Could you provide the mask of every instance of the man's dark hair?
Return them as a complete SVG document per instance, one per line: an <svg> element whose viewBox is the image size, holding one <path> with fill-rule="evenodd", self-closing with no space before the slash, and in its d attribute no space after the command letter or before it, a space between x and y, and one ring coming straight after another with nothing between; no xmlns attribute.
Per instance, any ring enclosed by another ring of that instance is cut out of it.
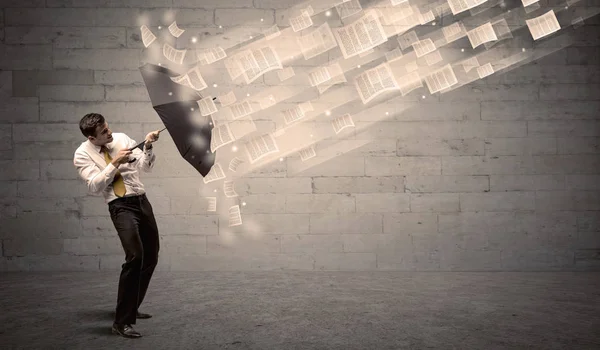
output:
<svg viewBox="0 0 600 350"><path fill-rule="evenodd" d="M98 127L104 125L105 119L101 114L95 113L86 114L80 121L79 127L83 135L87 137L89 136L96 137L96 132Z"/></svg>

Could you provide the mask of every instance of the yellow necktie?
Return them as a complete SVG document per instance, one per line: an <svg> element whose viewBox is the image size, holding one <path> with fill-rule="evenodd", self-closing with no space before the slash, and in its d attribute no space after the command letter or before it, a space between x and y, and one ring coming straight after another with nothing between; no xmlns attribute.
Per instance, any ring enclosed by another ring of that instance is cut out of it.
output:
<svg viewBox="0 0 600 350"><path fill-rule="evenodd" d="M118 170L117 171L113 183L113 188L115 195L119 197L123 197L125 195L126 191L126 190L123 178ZM103 146L102 145L101 150L104 154L105 162L106 160L107 166L112 160L112 158L109 153L107 147Z"/></svg>

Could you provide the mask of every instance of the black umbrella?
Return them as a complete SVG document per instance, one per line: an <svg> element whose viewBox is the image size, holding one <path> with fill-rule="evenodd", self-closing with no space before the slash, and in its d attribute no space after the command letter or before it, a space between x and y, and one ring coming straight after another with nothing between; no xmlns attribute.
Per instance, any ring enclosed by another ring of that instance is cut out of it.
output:
<svg viewBox="0 0 600 350"><path fill-rule="evenodd" d="M204 177L208 174L214 164L216 153L210 151L211 136L214 125L211 116L202 116L197 103L202 97L195 89L172 82L171 78L181 75L160 65L146 64L139 68L143 78L153 106L172 138L182 157L188 162ZM144 147L142 143L138 146Z"/></svg>

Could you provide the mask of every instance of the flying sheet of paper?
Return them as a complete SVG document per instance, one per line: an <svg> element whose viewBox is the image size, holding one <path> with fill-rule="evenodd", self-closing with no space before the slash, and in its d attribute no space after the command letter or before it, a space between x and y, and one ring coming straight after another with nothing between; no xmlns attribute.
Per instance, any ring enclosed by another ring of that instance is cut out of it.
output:
<svg viewBox="0 0 600 350"><path fill-rule="evenodd" d="M486 64L477 68L477 72L479 76L479 78L484 78L494 73L494 70L490 62Z"/></svg>
<svg viewBox="0 0 600 350"><path fill-rule="evenodd" d="M246 151L249 158L251 164L252 164L265 157L270 154L278 152L280 151L274 138L271 134L265 134L251 139L246 143Z"/></svg>
<svg viewBox="0 0 600 350"><path fill-rule="evenodd" d="M335 133L338 134L345 128L354 127L355 125L350 114L344 114L344 115L334 118L331 123Z"/></svg>
<svg viewBox="0 0 600 350"><path fill-rule="evenodd" d="M290 25L292 28L293 32L297 32L301 30L305 29L309 27L313 24L311 17L307 12L303 11L301 15L291 18L290 19Z"/></svg>
<svg viewBox="0 0 600 350"><path fill-rule="evenodd" d="M454 73L450 64L448 64L440 69L425 77L425 79L431 94L448 88L458 83L458 81Z"/></svg>
<svg viewBox="0 0 600 350"><path fill-rule="evenodd" d="M417 57L421 57L436 50L435 44L433 42L430 38L426 38L428 39L421 40L412 44L413 47Z"/></svg>
<svg viewBox="0 0 600 350"><path fill-rule="evenodd" d="M238 196L237 192L235 190L233 181L224 181L223 186L223 188L225 196L229 198L236 197Z"/></svg>
<svg viewBox="0 0 600 350"><path fill-rule="evenodd" d="M207 211L210 212L216 212L217 208L217 198L215 197L207 197L208 206Z"/></svg>
<svg viewBox="0 0 600 350"><path fill-rule="evenodd" d="M316 152L314 148L314 145L311 145L311 146L300 150L299 152L300 158L301 156L301 161L305 161L314 157L316 157Z"/></svg>
<svg viewBox="0 0 600 350"><path fill-rule="evenodd" d="M402 77L401 76L400 90L403 97L412 91L423 86L422 84L422 80L418 73L419 72L414 71Z"/></svg>
<svg viewBox="0 0 600 350"><path fill-rule="evenodd" d="M167 43L164 43L163 48L163 55L170 61L178 64L182 64L183 61L187 51L186 49L181 50L177 50Z"/></svg>
<svg viewBox="0 0 600 350"><path fill-rule="evenodd" d="M230 105L236 102L237 98L233 90L226 93L222 94L218 96L218 100L222 107L225 107Z"/></svg>
<svg viewBox="0 0 600 350"><path fill-rule="evenodd" d="M177 24L175 20L168 28L169 32L174 36L178 38L182 34L186 31L181 29L177 26Z"/></svg>
<svg viewBox="0 0 600 350"><path fill-rule="evenodd" d="M157 38L146 25L142 25L141 28L142 39L143 43L146 48L150 46L156 39Z"/></svg>
<svg viewBox="0 0 600 350"><path fill-rule="evenodd" d="M230 161L229 166L229 170L233 172L236 172L238 168L244 161L238 157L235 157Z"/></svg>
<svg viewBox="0 0 600 350"><path fill-rule="evenodd" d="M216 113L218 110L216 106L212 97L213 96L208 96L198 101L197 102L199 106L200 110L202 116L205 116Z"/></svg>
<svg viewBox="0 0 600 350"><path fill-rule="evenodd" d="M242 221L240 209L239 205L236 205L229 208L229 227L237 226L242 225Z"/></svg>
<svg viewBox="0 0 600 350"><path fill-rule="evenodd" d="M492 22L488 22L466 33L471 44L474 49L480 45L484 43L494 41L498 39L491 23Z"/></svg>
<svg viewBox="0 0 600 350"><path fill-rule="evenodd" d="M215 163L209 172L206 177L203 178L203 181L205 184L222 179L226 177L220 164L219 163Z"/></svg>
<svg viewBox="0 0 600 350"><path fill-rule="evenodd" d="M546 13L540 16L526 21L526 23L532 36L534 40L537 40L544 37L556 32L561 29L555 14L553 10L551 10Z"/></svg>
<svg viewBox="0 0 600 350"><path fill-rule="evenodd" d="M220 148L235 141L233 134L230 128L229 123L224 123L214 127L211 131L211 141L210 148L213 153Z"/></svg>

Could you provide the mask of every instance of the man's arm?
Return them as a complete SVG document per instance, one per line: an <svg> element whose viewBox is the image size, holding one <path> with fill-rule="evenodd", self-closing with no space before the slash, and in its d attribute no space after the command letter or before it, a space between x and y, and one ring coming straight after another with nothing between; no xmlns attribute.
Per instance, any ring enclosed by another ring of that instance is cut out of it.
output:
<svg viewBox="0 0 600 350"><path fill-rule="evenodd" d="M155 162L156 156L153 152L152 145L147 143L144 146L144 151L139 150L139 148L135 148L132 153L132 157L138 158L136 165L137 168L142 170L145 172L149 173L151 172ZM136 141L128 137L128 148L132 148L138 145Z"/></svg>
<svg viewBox="0 0 600 350"><path fill-rule="evenodd" d="M77 169L79 175L86 183L89 192L93 194L98 194L105 190L113 181L118 169L118 164L116 165L110 162L102 171L87 154L83 152L75 153L74 164Z"/></svg>

